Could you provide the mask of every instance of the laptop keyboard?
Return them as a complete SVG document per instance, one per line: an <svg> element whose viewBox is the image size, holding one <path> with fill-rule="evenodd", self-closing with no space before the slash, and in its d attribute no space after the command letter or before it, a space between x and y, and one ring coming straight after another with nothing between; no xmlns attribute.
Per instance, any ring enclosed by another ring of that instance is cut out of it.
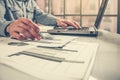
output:
<svg viewBox="0 0 120 80"><path fill-rule="evenodd" d="M67 30L74 30L72 31L76 30L74 31L79 30L77 31L81 30L86 31L90 29L88 27L84 27L77 29L73 27L68 27Z"/></svg>
<svg viewBox="0 0 120 80"><path fill-rule="evenodd" d="M65 29L60 27L59 29L59 27L54 29L48 30L48 33L58 35L74 35L79 36L79 35L83 36L81 35L86 36L97 36L97 31L95 31L94 27L84 27L77 29L73 27L69 27L65 28Z"/></svg>

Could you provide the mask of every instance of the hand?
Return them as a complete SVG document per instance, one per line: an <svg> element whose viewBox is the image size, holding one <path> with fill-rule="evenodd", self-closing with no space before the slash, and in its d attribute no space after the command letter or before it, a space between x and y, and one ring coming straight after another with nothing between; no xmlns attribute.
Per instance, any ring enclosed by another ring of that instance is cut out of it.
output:
<svg viewBox="0 0 120 80"><path fill-rule="evenodd" d="M72 26L77 29L81 28L79 24L77 22L69 20L61 19L57 19L57 25L62 27L65 28L69 26Z"/></svg>
<svg viewBox="0 0 120 80"><path fill-rule="evenodd" d="M40 40L40 38L39 31L40 31L37 24L33 23L31 20L24 18L20 18L16 20L9 25L6 30L10 35L11 36L16 39L20 40L24 40L29 38L33 40L38 39L36 40Z"/></svg>

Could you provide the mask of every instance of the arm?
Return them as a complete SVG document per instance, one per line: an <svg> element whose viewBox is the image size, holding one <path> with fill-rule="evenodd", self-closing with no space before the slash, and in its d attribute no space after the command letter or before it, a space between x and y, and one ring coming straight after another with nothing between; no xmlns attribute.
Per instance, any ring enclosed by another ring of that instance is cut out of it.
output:
<svg viewBox="0 0 120 80"><path fill-rule="evenodd" d="M76 28L80 28L80 25L76 22L72 20L70 20L60 19L56 17L49 14L44 13L42 10L40 10L36 3L34 3L35 5L35 12L34 17L36 21L37 22L44 25L53 26L60 26L64 28L69 27L67 26L72 26Z"/></svg>
<svg viewBox="0 0 120 80"><path fill-rule="evenodd" d="M8 36L6 32L6 30L7 26L12 22L10 21L6 21L4 18L6 10L5 7L4 0L0 0L0 35L3 36Z"/></svg>
<svg viewBox="0 0 120 80"><path fill-rule="evenodd" d="M8 33L9 35L10 36L16 39L20 40L24 40L29 38L33 40L37 39L40 40L39 30L38 25L37 25L30 20L25 18L22 18L22 17L18 19L13 21L14 20L6 21L8 20L4 18L8 15L6 15L6 11L7 11L5 7L6 7L5 2L4 4L4 0L0 0L0 35L5 36L7 36ZM9 18L11 17L6 17Z"/></svg>
<svg viewBox="0 0 120 80"><path fill-rule="evenodd" d="M44 13L37 5L35 1L34 3L35 7L34 14L34 18L36 21L38 23L49 26L57 26L56 19L57 21L57 17L54 16L50 14Z"/></svg>

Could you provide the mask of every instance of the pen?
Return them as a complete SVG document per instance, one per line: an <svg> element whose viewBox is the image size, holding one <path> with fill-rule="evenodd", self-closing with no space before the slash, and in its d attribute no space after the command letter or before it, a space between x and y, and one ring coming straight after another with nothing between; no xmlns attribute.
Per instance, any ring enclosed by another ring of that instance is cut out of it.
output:
<svg viewBox="0 0 120 80"><path fill-rule="evenodd" d="M41 32L39 32L39 34L43 40L45 38Z"/></svg>

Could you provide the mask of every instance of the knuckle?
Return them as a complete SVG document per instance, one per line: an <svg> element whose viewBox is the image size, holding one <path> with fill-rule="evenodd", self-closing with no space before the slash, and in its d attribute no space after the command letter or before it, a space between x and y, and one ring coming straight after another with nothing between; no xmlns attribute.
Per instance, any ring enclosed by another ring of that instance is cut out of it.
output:
<svg viewBox="0 0 120 80"><path fill-rule="evenodd" d="M31 25L32 21L28 19L27 20L26 18L26 22L29 24L30 23Z"/></svg>
<svg viewBox="0 0 120 80"><path fill-rule="evenodd" d="M24 28L28 30L28 31L32 28L28 26Z"/></svg>
<svg viewBox="0 0 120 80"><path fill-rule="evenodd" d="M26 31L25 29L21 28L20 32L23 33L27 32Z"/></svg>

